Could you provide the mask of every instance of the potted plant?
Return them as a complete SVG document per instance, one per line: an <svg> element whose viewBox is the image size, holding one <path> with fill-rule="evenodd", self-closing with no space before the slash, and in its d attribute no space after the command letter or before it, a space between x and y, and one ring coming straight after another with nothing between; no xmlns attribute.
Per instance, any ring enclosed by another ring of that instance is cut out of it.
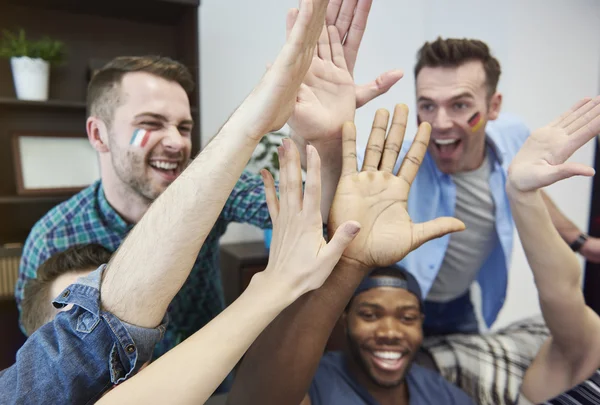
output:
<svg viewBox="0 0 600 405"><path fill-rule="evenodd" d="M17 99L44 101L48 99L48 89L50 70L50 64L57 64L62 62L65 56L65 48L64 43L47 37L37 40L31 40L27 38L24 30L20 29L17 33L4 30L0 46L0 57L10 59Z"/></svg>
<svg viewBox="0 0 600 405"><path fill-rule="evenodd" d="M277 150L277 146L281 146L283 138L287 136L284 132L272 132L263 137L253 154L248 165L248 169L254 172L258 172L263 169L268 170L273 176L276 181L279 177L279 162ZM264 234L265 246L269 249L272 235L272 229L265 229Z"/></svg>

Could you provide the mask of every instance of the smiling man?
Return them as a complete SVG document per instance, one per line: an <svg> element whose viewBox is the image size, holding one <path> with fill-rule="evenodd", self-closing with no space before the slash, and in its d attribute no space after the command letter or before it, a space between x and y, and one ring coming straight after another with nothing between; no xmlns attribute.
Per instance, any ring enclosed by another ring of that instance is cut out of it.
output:
<svg viewBox="0 0 600 405"><path fill-rule="evenodd" d="M475 333L484 331L492 325L504 303L513 243L514 223L505 190L508 166L529 135L529 130L521 121L513 116L501 114L502 96L497 89L501 71L500 64L483 41L472 39L440 39L425 43L418 52L415 70L418 121L431 123L432 131L429 146L409 197L409 213L415 221L424 221L440 216L455 216L466 224L466 231L446 236L429 242L407 256L401 264L417 278L426 297L424 330L426 336L454 333ZM589 260L597 260L599 239L586 236L561 213L548 197L544 197L555 226L565 241ZM410 145L405 143L394 171L398 170L402 157Z"/></svg>
<svg viewBox="0 0 600 405"><path fill-rule="evenodd" d="M462 404L473 404L466 394L434 372L413 364L413 359L423 340L422 324L423 320L421 292L417 280L401 267L377 268L357 288L341 319L347 338L347 352L328 352L322 359L303 405L338 404Z"/></svg>

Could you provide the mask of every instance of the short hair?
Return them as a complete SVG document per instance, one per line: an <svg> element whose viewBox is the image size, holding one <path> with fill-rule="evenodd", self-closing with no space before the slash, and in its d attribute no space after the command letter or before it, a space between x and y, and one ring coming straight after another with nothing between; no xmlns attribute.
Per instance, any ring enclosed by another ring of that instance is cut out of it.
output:
<svg viewBox="0 0 600 405"><path fill-rule="evenodd" d="M124 75L134 72L145 72L179 84L189 94L194 90L194 79L188 68L181 63L167 57L155 56L122 56L114 59L106 64L93 75L88 85L87 94L87 104L88 116L96 116L100 118L110 127L112 123L114 110L123 102L119 89Z"/></svg>
<svg viewBox="0 0 600 405"><path fill-rule="evenodd" d="M98 244L86 244L84 245L76 245L52 256L40 265L37 271L37 277L28 281L24 289L24 297L22 302L21 321L27 335L33 334L39 327L52 320L55 311L50 301L56 297L51 297L50 293L53 282L61 275L95 269L109 261L112 254L109 250Z"/></svg>
<svg viewBox="0 0 600 405"><path fill-rule="evenodd" d="M414 69L415 80L421 70L425 67L457 67L469 61L480 61L483 65L486 77L486 84L488 92L488 99L491 98L496 91L501 73L501 69L499 61L493 57L487 44L482 41L474 39L461 39L453 38L443 39L439 36L434 42L426 42L420 49L417 54L417 62Z"/></svg>

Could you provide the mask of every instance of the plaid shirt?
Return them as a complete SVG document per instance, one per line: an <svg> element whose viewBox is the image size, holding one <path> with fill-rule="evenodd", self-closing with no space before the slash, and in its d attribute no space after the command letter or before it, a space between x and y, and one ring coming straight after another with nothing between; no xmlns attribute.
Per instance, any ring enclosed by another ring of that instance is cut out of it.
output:
<svg viewBox="0 0 600 405"><path fill-rule="evenodd" d="M219 239L225 232L229 222L246 222L262 228L270 227L271 223L264 194L264 187L260 176L245 171L235 186L214 226L202 247L189 277L169 307L169 322L164 338L155 349L155 356L160 356L201 328L221 312L224 307L224 298L219 265ZM15 295L20 312L25 283L36 276L37 268L51 256L76 244L99 243L114 253L133 226L125 222L109 204L104 194L101 182L98 181L63 203L55 207L34 225L26 241L23 251Z"/></svg>

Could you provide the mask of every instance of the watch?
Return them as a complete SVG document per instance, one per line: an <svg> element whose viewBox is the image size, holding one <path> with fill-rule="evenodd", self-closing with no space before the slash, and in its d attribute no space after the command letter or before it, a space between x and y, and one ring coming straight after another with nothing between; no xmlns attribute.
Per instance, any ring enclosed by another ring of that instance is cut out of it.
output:
<svg viewBox="0 0 600 405"><path fill-rule="evenodd" d="M578 252L586 241L587 241L589 237L586 233L581 233L577 238L576 240L572 242L569 246L574 252Z"/></svg>

